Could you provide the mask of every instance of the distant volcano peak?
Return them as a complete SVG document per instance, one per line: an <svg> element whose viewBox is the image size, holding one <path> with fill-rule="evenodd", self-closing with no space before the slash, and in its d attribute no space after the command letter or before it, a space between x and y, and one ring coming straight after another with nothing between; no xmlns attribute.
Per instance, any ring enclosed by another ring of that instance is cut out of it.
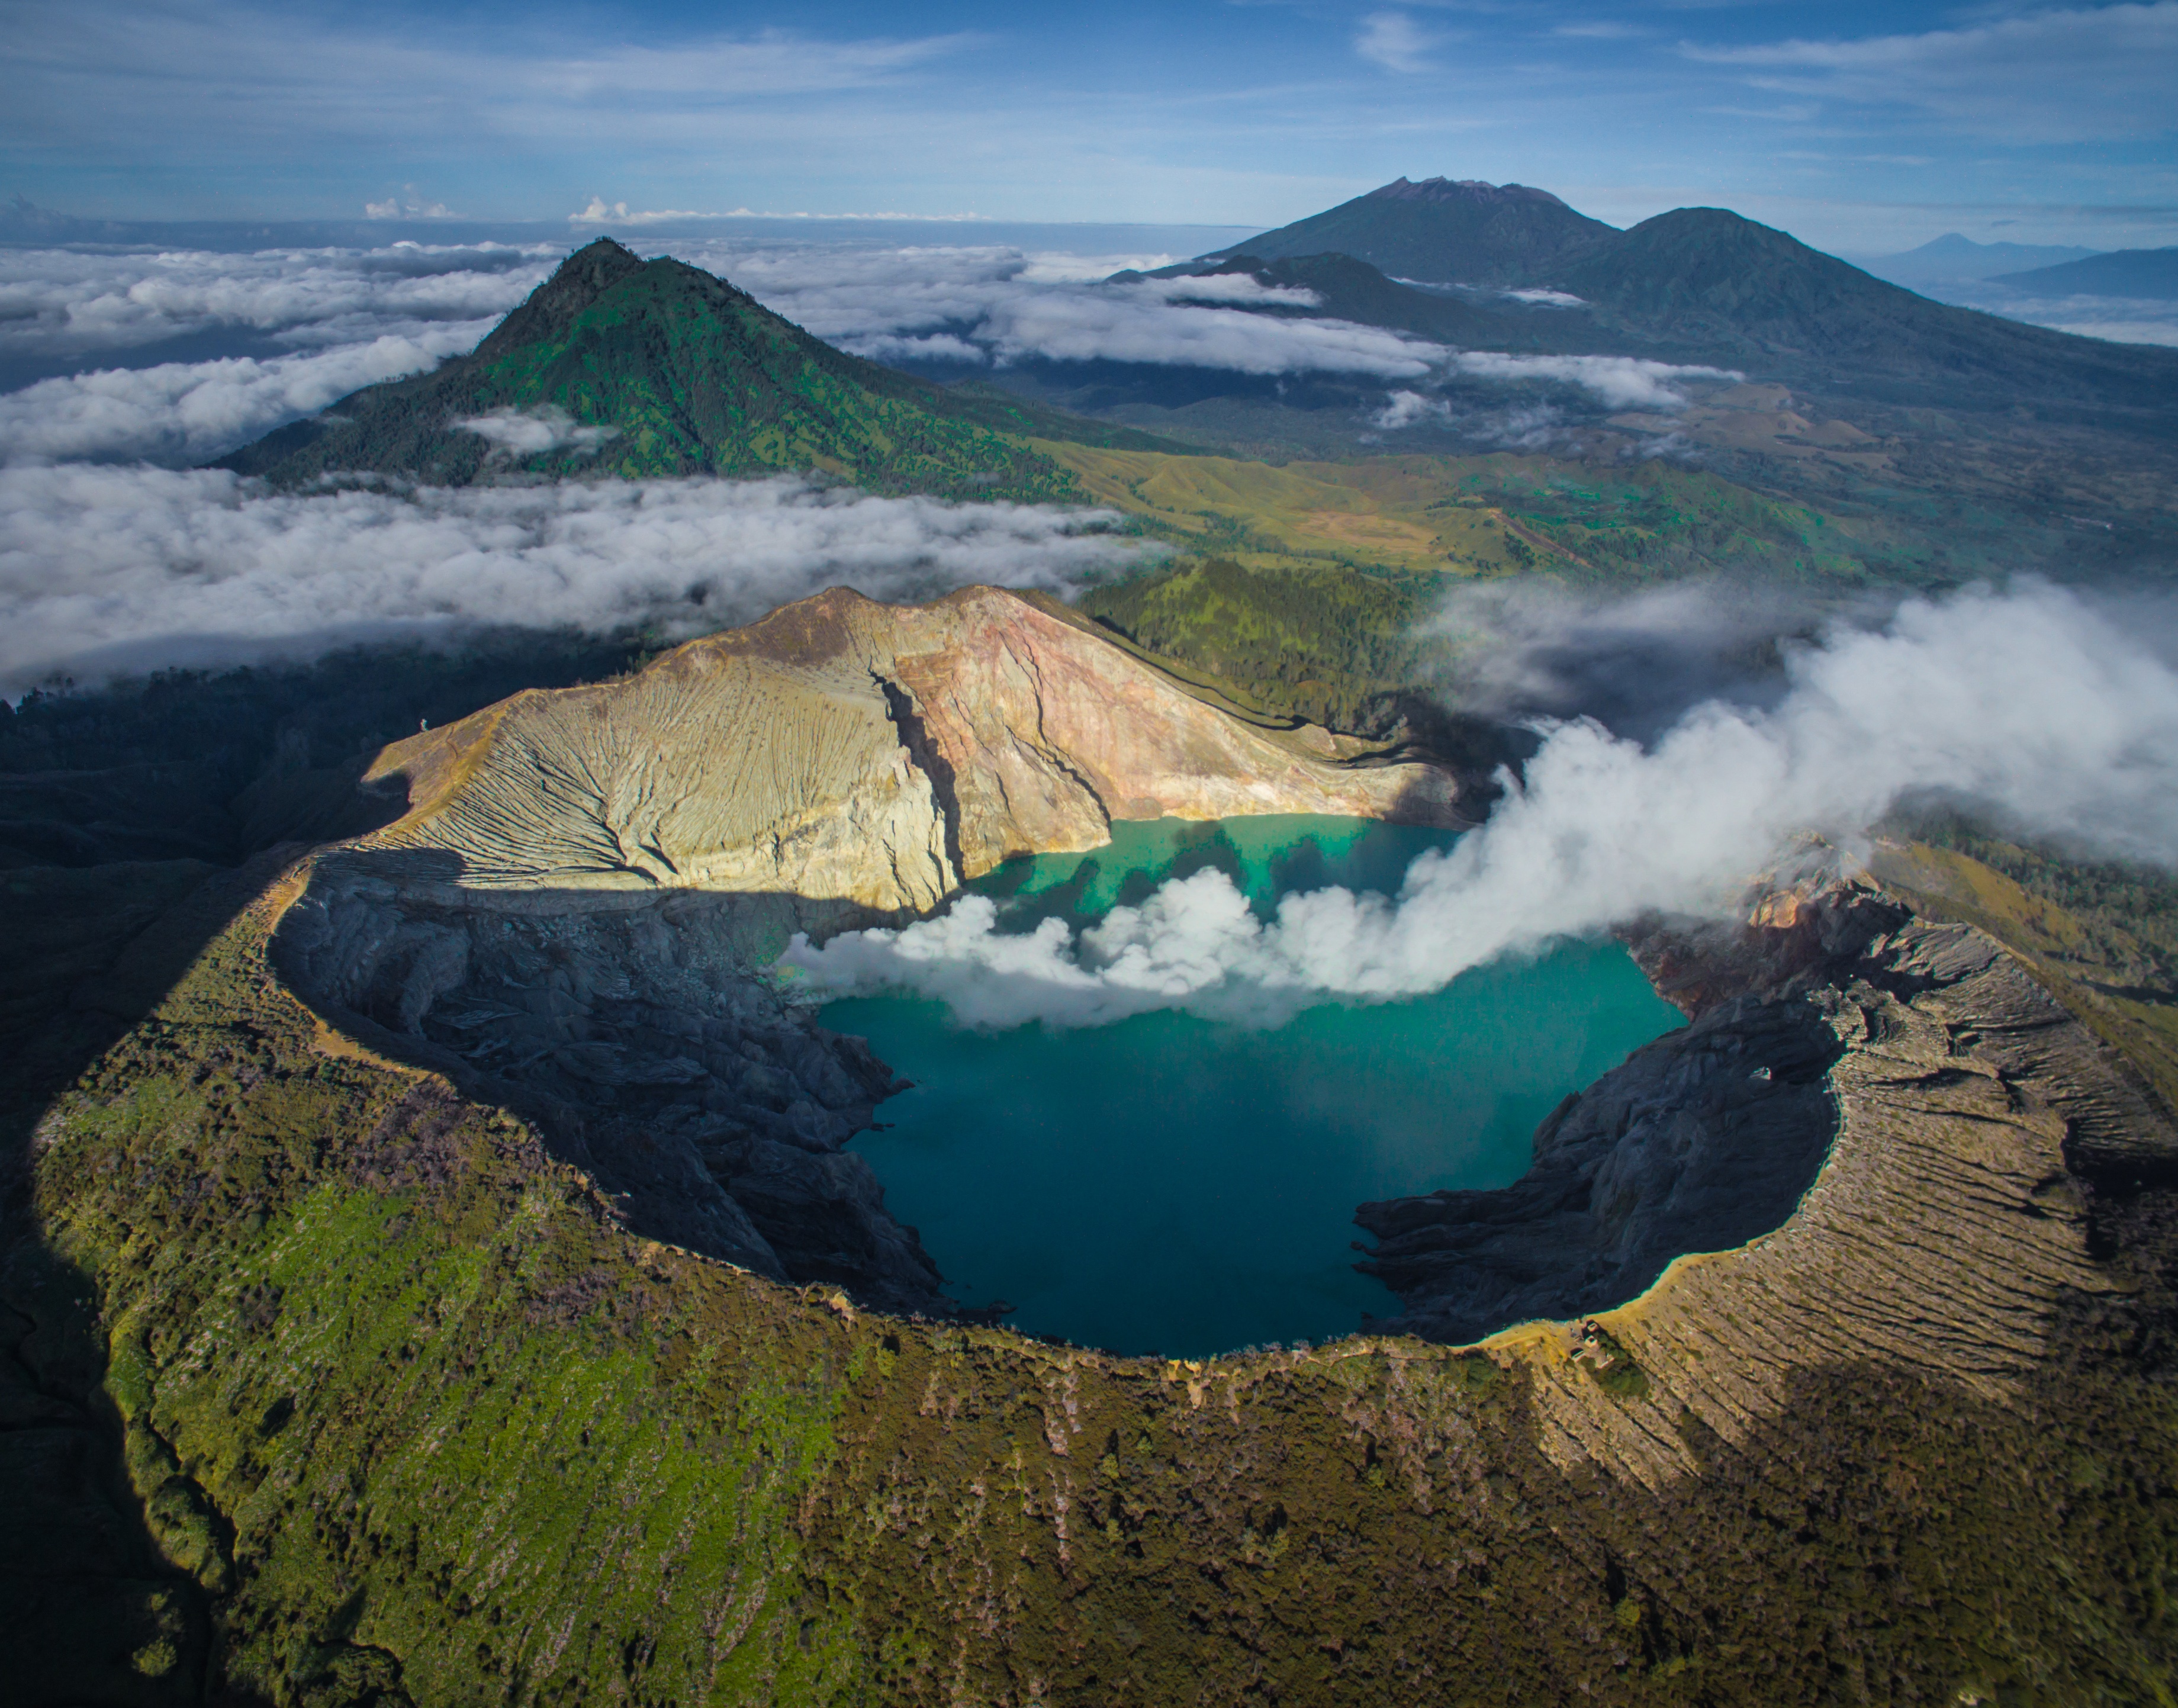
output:
<svg viewBox="0 0 2178 1708"><path fill-rule="evenodd" d="M1531 282L1564 254L1616 238L1616 228L1578 213L1552 194L1533 187L1432 177L1416 183L1403 177L1331 210L1250 239L1234 251L1272 260L1335 253L1356 257L1393 277L1486 285Z"/></svg>
<svg viewBox="0 0 2178 1708"><path fill-rule="evenodd" d="M1514 183L1495 185L1480 180L1453 180L1439 176L1413 182L1403 177L1368 194L1369 198L1439 203L1464 203L1494 205L1524 202L1564 206L1561 199L1545 190Z"/></svg>

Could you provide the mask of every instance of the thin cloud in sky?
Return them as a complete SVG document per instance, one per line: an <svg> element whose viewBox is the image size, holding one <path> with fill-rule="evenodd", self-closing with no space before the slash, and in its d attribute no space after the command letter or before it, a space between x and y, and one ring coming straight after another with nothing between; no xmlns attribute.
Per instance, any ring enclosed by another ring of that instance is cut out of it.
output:
<svg viewBox="0 0 2178 1708"><path fill-rule="evenodd" d="M1794 38L1775 43L1722 46L1684 41L1678 51L1692 61L1743 69L1760 86L1863 103L1896 106L1999 136L2077 140L2168 134L2173 126L2173 90L2178 90L2178 0L2155 0L2153 3L2034 11L1957 28L1852 38Z"/></svg>
<svg viewBox="0 0 2178 1708"><path fill-rule="evenodd" d="M664 47L599 43L593 52L551 52L563 33L512 30L490 48L466 39L434 41L427 30L375 28L361 20L330 25L321 15L183 0L148 16L91 2L77 7L10 8L11 52L38 75L17 79L0 135L104 151L118 132L146 140L179 134L216 138L218 145L293 146L298 139L435 140L441 148L469 137L496 148L518 138L564 150L577 137L591 151L636 141L684 148L693 140L690 123L777 114L799 100L870 91L895 82L980 40L971 34L831 40L777 30L700 36Z"/></svg>
<svg viewBox="0 0 2178 1708"><path fill-rule="evenodd" d="M1360 57L1393 72L1411 74L1432 69L1428 55L1442 42L1442 36L1422 28L1408 14L1393 10L1371 14L1362 20L1362 28L1354 39L1354 50Z"/></svg>
<svg viewBox="0 0 2178 1708"><path fill-rule="evenodd" d="M1939 29L1905 28L1866 0L1654 11L1370 0L1361 6L1174 7L1142 0L1017 13L981 35L852 3L787 30L746 3L669 13L643 5L528 15L505 0L445 8L269 8L255 0L0 0L12 75L0 112L0 187L67 211L163 217L194 207L254 217L383 215L562 219L592 199L638 213L751 209L975 211L1008 218L1286 222L1403 174L1524 181L1567 193L1597 183L1685 186L1681 200L1737 206L1793 192L1805 167L1776 158L1761 129L1818 118L1852 129L1856 154L1929 157L1927 167L1869 161L1839 172L1835 221L1795 234L1853 252L1888 205L1941 200L2061 204L2154 201L2167 169L2175 0L1951 14ZM1640 218L1674 202L1647 192L1594 213ZM2136 145L2124 158L2094 145L2113 137ZM1456 111L1440 83L1457 65Z"/></svg>

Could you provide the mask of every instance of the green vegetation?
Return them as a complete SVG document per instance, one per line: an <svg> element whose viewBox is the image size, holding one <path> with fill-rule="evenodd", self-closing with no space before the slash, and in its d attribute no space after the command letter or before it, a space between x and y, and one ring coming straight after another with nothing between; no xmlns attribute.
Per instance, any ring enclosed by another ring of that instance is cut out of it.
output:
<svg viewBox="0 0 2178 1708"><path fill-rule="evenodd" d="M1179 661L1232 687L1256 703L1348 731L1365 726L1383 696L1426 676L1426 661L1442 649L1415 627L1440 594L1438 578L1413 572L1343 570L1305 567L1245 569L1227 557L1194 560L1088 593L1078 608L1152 653Z"/></svg>
<svg viewBox="0 0 2178 1708"><path fill-rule="evenodd" d="M1475 581L1535 576L1569 591L1625 590L1697 573L1717 573L1800 588L1818 603L1870 583L1920 579L1883 528L1752 491L1709 474L1653 463L1607 469L1525 457L1378 458L1367 463L1268 465L1205 456L1187 459L1078 447L1053 447L1097 500L1126 511L1184 551L1167 567L1086 592L1077 608L1145 649L1214 677L1253 703L1337 727L1376 731L1403 693L1458 677L1461 636L1434 621L1455 590Z"/></svg>
<svg viewBox="0 0 2178 1708"><path fill-rule="evenodd" d="M1647 1397L1650 1391L1650 1381L1633 1356L1613 1335L1592 1322L1587 1325L1583 1351L1577 1360L1585 1374L1606 1393L1619 1399L1637 1399ZM1627 1603L1619 1604L1622 1618Z"/></svg>
<svg viewBox="0 0 2178 1708"><path fill-rule="evenodd" d="M824 1700L842 1651L823 1611L796 1609L794 1503L829 1457L847 1349L818 1318L686 1282L698 1261L628 1239L585 1185L508 1116L462 1103L442 1082L314 1051L309 1015L260 983L244 934L216 940L148 1031L116 1051L47 1122L46 1222L64 1260L109 1278L98 1323L128 1470L161 1551L219 1605L227 1686L277 1702L399 1700L405 1676L430 1700L564 1700L631 1689L652 1700ZM119 1170L131 1183L122 1199L100 1185Z"/></svg>
<svg viewBox="0 0 2178 1708"><path fill-rule="evenodd" d="M919 491L954 498L1064 499L1075 495L1070 476L1025 442L1024 435L1147 447L1162 442L987 391L955 392L832 349L722 281L668 257L644 262L603 238L577 254L477 348L430 374L368 388L223 460L222 465L294 486L333 474L376 473L455 485L501 475L743 476L805 470L879 492ZM558 443L543 450L497 446L462 423L512 412L559 423Z"/></svg>

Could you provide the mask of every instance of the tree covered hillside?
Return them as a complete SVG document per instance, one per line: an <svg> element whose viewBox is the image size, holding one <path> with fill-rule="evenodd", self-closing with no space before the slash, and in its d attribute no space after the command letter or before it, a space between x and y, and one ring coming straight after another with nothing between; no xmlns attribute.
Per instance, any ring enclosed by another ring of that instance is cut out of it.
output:
<svg viewBox="0 0 2178 1708"><path fill-rule="evenodd" d="M1073 477L1023 442L1022 435L1142 447L1160 442L992 393L952 391L842 353L812 337L725 282L670 257L645 261L603 238L575 254L472 353L429 374L364 389L225 458L221 466L293 486L337 473L378 473L453 485L503 477L731 475L812 471L874 491L1050 501L1073 495Z"/></svg>

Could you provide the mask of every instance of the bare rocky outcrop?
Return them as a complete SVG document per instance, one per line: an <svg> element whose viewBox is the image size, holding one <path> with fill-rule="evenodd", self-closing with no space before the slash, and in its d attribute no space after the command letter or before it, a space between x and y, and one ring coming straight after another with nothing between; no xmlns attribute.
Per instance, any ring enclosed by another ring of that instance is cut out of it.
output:
<svg viewBox="0 0 2178 1708"><path fill-rule="evenodd" d="M1361 1221L1382 1237L1370 1265L1402 1294L1404 1327L1433 1339L1502 1345L1537 1370L1546 1444L1565 1462L1599 1462L1655 1486L1693 1471L1692 1425L1734 1441L1786 1406L1795 1371L1872 1358L2002 1399L2044 1360L2066 1304L2107 1293L2114 1275L2099 1259L2094 1203L2166 1180L2178 1167L2178 1126L2128 1063L2101 1044L1994 939L1969 926L1934 923L1864 882L1836 881L1760 896L1743 932L1657 928L1635 939L1635 950L1661 988L1693 1011L1693 1023L1645 1048L1554 1114L1537 1136L1535 1168L1502 1193L1441 1194L1364 1207Z"/></svg>
<svg viewBox="0 0 2178 1708"><path fill-rule="evenodd" d="M971 588L925 606L887 606L840 588L786 606L751 627L687 643L629 679L587 688L527 693L385 750L367 781L406 791L409 813L369 846L453 856L452 880L465 889L692 888L784 894L891 914L927 911L960 884L1017 853L1093 849L1105 842L1112 820L1317 812L1431 824L1458 824L1458 784L1446 773L1313 726L1248 720L1114 643L1064 607L994 588Z"/></svg>

